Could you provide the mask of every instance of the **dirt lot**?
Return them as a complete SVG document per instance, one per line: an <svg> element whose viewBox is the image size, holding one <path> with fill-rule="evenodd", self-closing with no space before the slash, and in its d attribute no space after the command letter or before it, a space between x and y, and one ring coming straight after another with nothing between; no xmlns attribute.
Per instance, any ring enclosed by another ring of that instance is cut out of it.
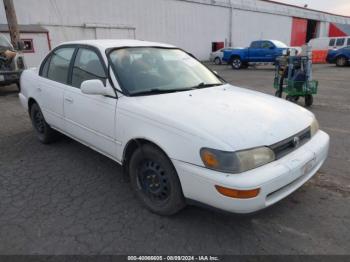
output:
<svg viewBox="0 0 350 262"><path fill-rule="evenodd" d="M14 87L0 88L0 254L184 254L337 254L350 254L350 72L350 68L337 68L328 64L314 67L314 77L320 80L320 91L311 110L316 114L321 126L331 137L330 155L326 163L314 178L291 196L261 213L250 216L238 216L218 213L196 207L189 207L179 214L171 218L161 217L150 213L140 206L122 175L121 168L111 160L70 139L64 137L56 143L49 146L42 145L36 140L27 115L20 106ZM272 83L273 77L272 67L264 67L233 72L228 66L214 66L215 70L231 83L273 95Z"/></svg>

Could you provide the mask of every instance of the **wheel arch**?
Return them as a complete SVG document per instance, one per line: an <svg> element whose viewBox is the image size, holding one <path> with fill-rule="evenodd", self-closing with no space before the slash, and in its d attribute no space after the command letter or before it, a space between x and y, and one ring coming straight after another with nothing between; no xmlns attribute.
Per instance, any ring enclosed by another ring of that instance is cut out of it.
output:
<svg viewBox="0 0 350 262"><path fill-rule="evenodd" d="M135 151L137 149L143 145L145 144L149 144L156 147L157 148L163 152L168 158L171 161L169 156L164 149L155 142L150 139L146 138L138 137L140 138L134 138L129 140L126 144L123 150L122 161L123 168L127 170L128 166L128 164L132 155Z"/></svg>
<svg viewBox="0 0 350 262"><path fill-rule="evenodd" d="M38 103L37 102L34 98L30 97L28 100L28 112L30 115L31 108L34 103Z"/></svg>

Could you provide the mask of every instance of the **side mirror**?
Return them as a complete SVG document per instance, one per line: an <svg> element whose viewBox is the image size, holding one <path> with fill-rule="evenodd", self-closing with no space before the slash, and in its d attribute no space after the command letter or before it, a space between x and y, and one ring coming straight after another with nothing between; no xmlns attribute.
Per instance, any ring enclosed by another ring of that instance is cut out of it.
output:
<svg viewBox="0 0 350 262"><path fill-rule="evenodd" d="M80 88L82 93L89 95L101 95L105 96L106 95L111 96L115 96L115 94L111 88L107 87L105 87L102 81L97 79L93 79L95 80L87 80L83 82L82 83Z"/></svg>
<svg viewBox="0 0 350 262"><path fill-rule="evenodd" d="M270 46L269 49L275 49L275 46Z"/></svg>

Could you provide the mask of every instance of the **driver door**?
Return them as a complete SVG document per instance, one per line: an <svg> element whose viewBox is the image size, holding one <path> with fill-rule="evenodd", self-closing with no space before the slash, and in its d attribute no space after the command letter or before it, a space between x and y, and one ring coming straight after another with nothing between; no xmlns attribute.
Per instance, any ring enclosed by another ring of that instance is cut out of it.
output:
<svg viewBox="0 0 350 262"><path fill-rule="evenodd" d="M66 87L64 95L64 107L65 129L69 134L91 147L105 154L115 158L116 147L115 138L115 115L117 102L117 98L98 95L91 95L83 94L80 89L81 83L86 80L97 79L103 81L105 85L109 85L107 78L106 68L98 50L87 47L79 47L76 52L74 60L71 65L71 72L69 82L70 84Z"/></svg>

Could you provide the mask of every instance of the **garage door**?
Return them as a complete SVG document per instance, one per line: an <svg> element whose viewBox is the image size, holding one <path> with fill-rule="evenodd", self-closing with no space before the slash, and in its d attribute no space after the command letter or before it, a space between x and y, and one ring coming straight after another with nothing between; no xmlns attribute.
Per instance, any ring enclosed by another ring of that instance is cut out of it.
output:
<svg viewBox="0 0 350 262"><path fill-rule="evenodd" d="M306 43L307 29L307 19L297 18L294 17L293 19L292 26L291 45L292 46L301 46L305 44Z"/></svg>

